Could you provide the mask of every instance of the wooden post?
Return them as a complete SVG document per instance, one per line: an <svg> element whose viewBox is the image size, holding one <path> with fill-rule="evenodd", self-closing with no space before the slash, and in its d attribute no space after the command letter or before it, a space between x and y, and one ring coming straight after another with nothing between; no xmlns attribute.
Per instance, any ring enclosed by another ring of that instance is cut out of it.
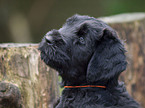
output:
<svg viewBox="0 0 145 108"><path fill-rule="evenodd" d="M132 96L139 102L140 102L143 107L145 108L145 13L129 13L127 14L122 14L108 17L100 18L102 20L109 24L109 25L117 31L120 37L124 40L127 40L125 41L126 45L125 46L128 52L127 51L128 63L128 67L126 72L123 72L121 77L119 78L124 81L125 81L127 89Z"/></svg>
<svg viewBox="0 0 145 108"><path fill-rule="evenodd" d="M21 94L21 99L20 100L22 108L52 108L53 104L56 100L59 94L58 87L58 80L57 73L52 69L45 65L43 61L41 61L39 52L37 49L38 45L36 44L0 44L0 82L4 82L0 85L4 85L5 86L0 88L0 102L1 108L5 108L4 104L2 104L4 98L3 93L7 94L9 89L8 90L6 84L14 85L19 89ZM16 97L20 96L20 95L15 95ZM8 102L11 103L11 102L12 101Z"/></svg>

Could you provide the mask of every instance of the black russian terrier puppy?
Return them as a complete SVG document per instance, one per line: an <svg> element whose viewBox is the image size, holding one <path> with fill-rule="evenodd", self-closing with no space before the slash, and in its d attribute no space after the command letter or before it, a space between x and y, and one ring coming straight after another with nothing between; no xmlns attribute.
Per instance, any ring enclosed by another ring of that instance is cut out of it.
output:
<svg viewBox="0 0 145 108"><path fill-rule="evenodd" d="M122 41L118 37L116 31L103 22L95 18L87 16L74 15L66 21L62 28L58 30L53 30L47 33L42 40L39 46L39 50L41 51L41 57L44 62L49 66L57 70L62 78L62 85L65 89L63 90L62 95L59 102L55 108L139 108L139 104L133 100L129 95L126 90L123 83L118 81L118 78L121 72L123 72L126 68L127 63L126 59L124 46Z"/></svg>

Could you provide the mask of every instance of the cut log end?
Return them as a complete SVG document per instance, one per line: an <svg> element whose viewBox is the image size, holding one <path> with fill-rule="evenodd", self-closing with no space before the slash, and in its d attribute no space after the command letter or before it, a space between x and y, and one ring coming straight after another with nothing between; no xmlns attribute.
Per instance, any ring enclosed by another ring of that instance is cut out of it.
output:
<svg viewBox="0 0 145 108"><path fill-rule="evenodd" d="M38 47L38 44L26 43L21 44L23 43L19 44L21 43L2 43L4 44L0 44L0 48L6 48L19 47L29 47L34 46Z"/></svg>
<svg viewBox="0 0 145 108"><path fill-rule="evenodd" d="M115 23L123 23L130 22L134 21L141 20L145 19L145 13L127 13L125 14L121 14L107 17L103 17L99 18L101 20L109 24L112 23L110 24Z"/></svg>

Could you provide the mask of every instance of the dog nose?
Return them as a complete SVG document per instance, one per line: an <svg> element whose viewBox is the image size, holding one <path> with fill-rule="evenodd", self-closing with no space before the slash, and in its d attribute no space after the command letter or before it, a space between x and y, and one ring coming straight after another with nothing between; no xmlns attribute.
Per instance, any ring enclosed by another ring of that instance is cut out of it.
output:
<svg viewBox="0 0 145 108"><path fill-rule="evenodd" d="M52 44L53 40L51 36L46 35L45 38L45 39L48 44Z"/></svg>

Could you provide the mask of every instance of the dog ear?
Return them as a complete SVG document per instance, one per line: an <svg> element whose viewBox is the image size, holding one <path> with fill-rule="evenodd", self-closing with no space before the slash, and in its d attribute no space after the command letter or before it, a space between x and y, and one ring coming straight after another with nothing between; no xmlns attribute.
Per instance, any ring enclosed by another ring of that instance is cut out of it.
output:
<svg viewBox="0 0 145 108"><path fill-rule="evenodd" d="M115 31L111 29L105 29L101 32L100 32L99 36L97 36L96 48L94 53L91 58L88 65L87 71L87 75L86 77L88 82L92 82L103 81L109 80L115 78L118 80L118 75L119 77L120 73L126 69L126 65L127 65L125 53L126 52L124 48L123 43L120 39L119 40Z"/></svg>

